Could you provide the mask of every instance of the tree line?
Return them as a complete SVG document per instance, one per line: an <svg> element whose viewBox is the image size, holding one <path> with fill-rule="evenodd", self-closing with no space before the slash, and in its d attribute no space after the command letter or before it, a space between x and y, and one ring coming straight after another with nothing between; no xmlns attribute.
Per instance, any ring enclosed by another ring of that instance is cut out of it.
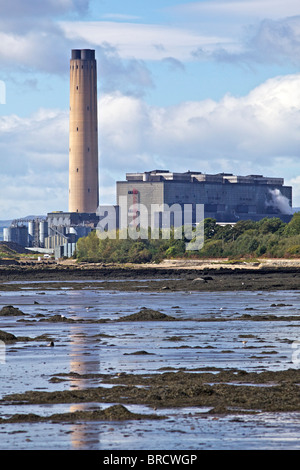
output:
<svg viewBox="0 0 300 470"><path fill-rule="evenodd" d="M204 219L204 246L198 251L186 251L186 240L183 235L179 240L175 234L174 229L171 229L169 239L163 239L161 235L158 239L144 238L139 238L135 240L129 237L125 238L117 235L115 239L109 238L99 239L95 230L86 237L79 239L77 245L76 256L79 261L123 263L136 263L159 262L164 259L179 258L225 258L234 259L263 257L278 258L296 258L300 256L300 213L296 213L289 223L284 223L278 218L265 218L259 221L242 220L233 225L222 226L217 224L215 219L210 218Z"/></svg>

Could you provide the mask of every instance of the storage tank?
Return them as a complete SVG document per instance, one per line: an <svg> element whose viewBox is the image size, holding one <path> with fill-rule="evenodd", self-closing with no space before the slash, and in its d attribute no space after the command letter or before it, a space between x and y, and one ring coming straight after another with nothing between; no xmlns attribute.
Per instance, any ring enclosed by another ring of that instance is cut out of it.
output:
<svg viewBox="0 0 300 470"><path fill-rule="evenodd" d="M45 221L41 221L39 224L39 243L40 247L44 247L45 245L45 239L48 235L48 223Z"/></svg>
<svg viewBox="0 0 300 470"><path fill-rule="evenodd" d="M33 221L29 221L28 224L28 232L31 237L34 237L34 232L35 222Z"/></svg>
<svg viewBox="0 0 300 470"><path fill-rule="evenodd" d="M11 228L4 228L3 231L3 241L6 242L11 242L12 240L12 232Z"/></svg>

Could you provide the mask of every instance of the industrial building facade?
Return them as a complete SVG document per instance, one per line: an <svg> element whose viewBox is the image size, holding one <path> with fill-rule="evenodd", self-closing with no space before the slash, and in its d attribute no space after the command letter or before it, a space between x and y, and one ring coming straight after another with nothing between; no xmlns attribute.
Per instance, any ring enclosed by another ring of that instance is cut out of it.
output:
<svg viewBox="0 0 300 470"><path fill-rule="evenodd" d="M260 220L265 217L278 217L287 222L292 218L292 188L284 185L284 180L280 178L264 177L260 175L238 176L223 173L212 175L198 172L174 173L164 170L155 170L150 172L126 174L126 181L117 181L117 204L121 213L128 212L128 223L130 223L136 212L134 208L140 205L146 206L149 216L149 226L151 225L150 218L151 210L153 205L166 205L166 209L172 208L172 211L182 208L182 213L185 205L189 205L192 209L193 223L197 223L196 216L196 205L204 205L204 218L214 218L218 222L236 222L240 220ZM158 216L163 214L164 208L156 216L156 224L162 225Z"/></svg>

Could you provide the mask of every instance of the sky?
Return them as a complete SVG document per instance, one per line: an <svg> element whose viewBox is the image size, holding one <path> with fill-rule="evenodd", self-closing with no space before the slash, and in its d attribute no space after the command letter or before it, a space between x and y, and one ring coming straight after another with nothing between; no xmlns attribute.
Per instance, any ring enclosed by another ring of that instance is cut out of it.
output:
<svg viewBox="0 0 300 470"><path fill-rule="evenodd" d="M0 0L0 220L47 214L52 211L68 211L69 87L69 62L72 49L95 48L98 71L98 91L100 204L116 204L116 181L125 179L126 172L166 169L176 172L199 171L206 173L226 172L241 175L258 174L285 178L285 184L293 186L293 207L300 207L300 0L204 0L200 1L156 0L145 2L132 0Z"/></svg>

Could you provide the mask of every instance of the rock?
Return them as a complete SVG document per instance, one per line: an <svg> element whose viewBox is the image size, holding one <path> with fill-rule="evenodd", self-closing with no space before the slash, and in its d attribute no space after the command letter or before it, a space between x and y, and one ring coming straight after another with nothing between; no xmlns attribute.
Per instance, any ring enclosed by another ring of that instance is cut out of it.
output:
<svg viewBox="0 0 300 470"><path fill-rule="evenodd" d="M124 353L124 355L153 355L153 353L150 353L144 350L140 350L142 351L138 351L131 353Z"/></svg>
<svg viewBox="0 0 300 470"><path fill-rule="evenodd" d="M26 414L16 414L6 419L0 418L0 423L12 423L51 422L55 423L62 422L69 422L104 421L123 421L134 420L165 419L165 416L158 416L155 414L139 414L130 412L127 408L122 405L113 405L103 410L101 409L83 411L81 410L59 414L59 413L48 416L40 416L32 413Z"/></svg>
<svg viewBox="0 0 300 470"><path fill-rule="evenodd" d="M173 321L177 319L173 318L175 317L169 316L158 311L143 307L140 311L134 314L128 316L122 317L118 320L116 321Z"/></svg>
<svg viewBox="0 0 300 470"><path fill-rule="evenodd" d="M75 320L68 318L63 315L56 314L52 316L47 318L43 318L38 321L42 322L62 322L71 323L75 322Z"/></svg>
<svg viewBox="0 0 300 470"><path fill-rule="evenodd" d="M0 316L19 316L26 315L18 308L14 307L10 305L6 306L4 306L0 311Z"/></svg>
<svg viewBox="0 0 300 470"><path fill-rule="evenodd" d="M200 282L198 281L202 282L206 282L207 281L203 278L195 278L195 280L194 278L192 282Z"/></svg>
<svg viewBox="0 0 300 470"><path fill-rule="evenodd" d="M5 332L6 331L0 331L0 340L4 342L4 343L8 343L12 342L17 341L17 339L13 334Z"/></svg>

